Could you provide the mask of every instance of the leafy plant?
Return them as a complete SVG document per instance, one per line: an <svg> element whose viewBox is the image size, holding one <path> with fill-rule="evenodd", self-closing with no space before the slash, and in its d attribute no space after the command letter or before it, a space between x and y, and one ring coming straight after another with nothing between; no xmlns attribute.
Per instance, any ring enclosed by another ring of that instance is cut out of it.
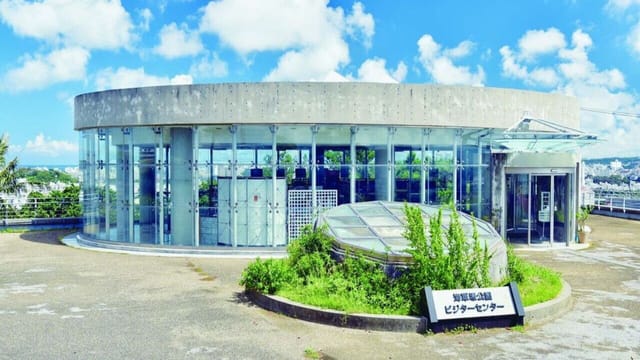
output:
<svg viewBox="0 0 640 360"><path fill-rule="evenodd" d="M412 312L420 313L420 292L423 287L430 286L435 290L489 286L491 282L489 276L489 262L491 257L486 246L481 246L474 223L473 245L469 245L460 222L459 216L455 210L451 208L451 221L445 234L442 230L442 210L439 210L437 215L429 218L429 238L427 239L421 208L414 206L405 205L405 214L407 221L407 226L404 236L410 243L408 253L412 254L413 261L408 270L402 277L402 281L406 290L411 296Z"/></svg>
<svg viewBox="0 0 640 360"><path fill-rule="evenodd" d="M576 215L576 219L578 227L578 232L585 231L585 229L586 223L593 208L592 206L582 206L577 210Z"/></svg>
<svg viewBox="0 0 640 360"><path fill-rule="evenodd" d="M272 259L262 260L259 258L245 269L242 274L240 284L244 286L248 290L252 290L269 294L273 294L286 285L295 281L295 275L289 266L287 262L282 259Z"/></svg>
<svg viewBox="0 0 640 360"><path fill-rule="evenodd" d="M303 228L300 236L289 245L287 249L289 256L289 264L295 273L306 283L308 278L316 277L320 277L331 271L333 264L330 253L333 240L326 232L326 228L322 228L314 230L308 225Z"/></svg>

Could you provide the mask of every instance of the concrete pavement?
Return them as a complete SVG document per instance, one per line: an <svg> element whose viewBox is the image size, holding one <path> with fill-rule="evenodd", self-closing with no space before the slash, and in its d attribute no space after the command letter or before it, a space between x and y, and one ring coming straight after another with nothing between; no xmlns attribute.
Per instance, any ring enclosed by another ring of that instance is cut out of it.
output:
<svg viewBox="0 0 640 360"><path fill-rule="evenodd" d="M318 351L325 359L490 358L531 358L640 359L640 222L593 216L590 220L593 246L585 250L519 251L522 256L556 269L573 288L574 306L567 314L551 322L520 331L501 329L481 330L474 333L425 335L344 329L304 322L274 314L254 306L246 301L237 283L241 272L250 260L158 257L95 252L61 246L57 240L63 232L33 232L20 234L0 233L0 359L302 359L306 350Z"/></svg>

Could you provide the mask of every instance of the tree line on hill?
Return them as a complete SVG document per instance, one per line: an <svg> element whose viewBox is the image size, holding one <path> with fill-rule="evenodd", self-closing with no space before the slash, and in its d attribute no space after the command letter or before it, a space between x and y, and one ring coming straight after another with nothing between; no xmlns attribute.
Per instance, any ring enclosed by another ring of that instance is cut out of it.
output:
<svg viewBox="0 0 640 360"><path fill-rule="evenodd" d="M36 191L29 193L26 204L20 207L12 206L0 198L0 206L3 212L0 216L15 218L40 218L63 217L80 217L82 213L79 199L80 195L80 189L77 179L70 175L60 171L22 168L18 168L18 161L17 157L7 162L6 156L8 149L8 137L4 134L0 139L0 193L14 194L25 188L25 184L19 180L24 178L28 184L37 185L46 185L50 183L64 183L69 185L63 190L54 190L46 194Z"/></svg>

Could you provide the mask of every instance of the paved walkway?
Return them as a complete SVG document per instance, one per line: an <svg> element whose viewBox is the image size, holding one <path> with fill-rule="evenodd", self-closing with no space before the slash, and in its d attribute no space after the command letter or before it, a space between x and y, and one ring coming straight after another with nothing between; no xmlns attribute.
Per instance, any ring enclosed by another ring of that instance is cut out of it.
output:
<svg viewBox="0 0 640 360"><path fill-rule="evenodd" d="M503 329L482 330L475 333L429 335L376 332L337 328L299 321L265 311L246 302L237 283L241 272L249 261L234 259L195 259L139 256L88 251L59 245L60 232L35 232L20 234L0 234L0 359L302 359L306 349L318 351L327 359L406 359L410 358L503 359L526 358L639 359L640 353L640 222L593 216L590 220L593 246L586 250L522 251L521 255L560 271L573 288L575 304L571 311L555 321L520 332Z"/></svg>

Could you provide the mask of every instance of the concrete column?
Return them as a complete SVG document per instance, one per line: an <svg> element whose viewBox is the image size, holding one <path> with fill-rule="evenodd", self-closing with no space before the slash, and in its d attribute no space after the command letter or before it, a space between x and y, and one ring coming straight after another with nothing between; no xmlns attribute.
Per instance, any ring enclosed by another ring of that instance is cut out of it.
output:
<svg viewBox="0 0 640 360"><path fill-rule="evenodd" d="M388 153L386 147L382 148L375 148L375 190L376 200L387 201L388 193L387 189L389 180L388 161Z"/></svg>
<svg viewBox="0 0 640 360"><path fill-rule="evenodd" d="M501 235L503 238L507 235L504 231L504 225L506 221L505 212L507 210L502 208L506 204L505 199L506 194L505 179L505 165L507 158L507 154L496 153L492 155L491 161L492 183L492 223L496 229Z"/></svg>
<svg viewBox="0 0 640 360"><path fill-rule="evenodd" d="M155 158L155 147L140 147L139 150L139 195L140 217L139 221L140 229L140 243L156 243L155 234L156 236L155 221L156 217L155 206L156 183Z"/></svg>
<svg viewBox="0 0 640 360"><path fill-rule="evenodd" d="M170 196L171 200L171 237L173 245L194 246L194 214L192 200L193 196L192 191L193 176L190 167L193 162L192 139L192 132L190 128L172 128L170 132L171 137L170 144L171 148L170 165L171 175L170 182L171 192Z"/></svg>
<svg viewBox="0 0 640 360"><path fill-rule="evenodd" d="M128 242L133 241L129 237L129 229L130 199L128 198L130 181L129 180L131 174L129 160L129 153L130 151L128 145L117 145L116 150L117 163L116 174L116 180L117 222L117 241Z"/></svg>

